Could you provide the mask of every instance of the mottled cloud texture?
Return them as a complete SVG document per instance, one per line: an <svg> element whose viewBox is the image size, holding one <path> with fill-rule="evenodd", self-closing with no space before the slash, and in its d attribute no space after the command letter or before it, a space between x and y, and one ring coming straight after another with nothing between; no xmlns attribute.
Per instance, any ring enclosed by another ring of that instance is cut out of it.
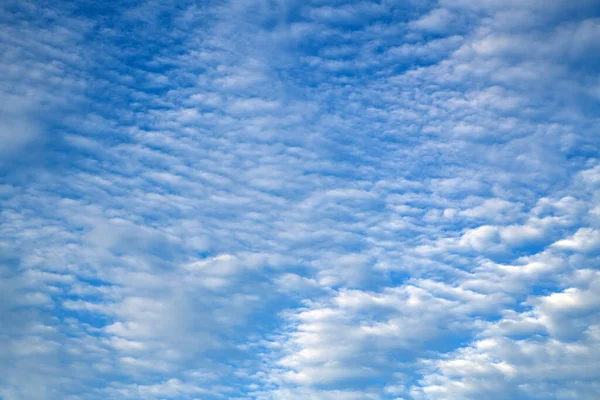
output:
<svg viewBox="0 0 600 400"><path fill-rule="evenodd" d="M600 2L595 0L283 1L6 1L0 13L0 400L200 399L297 400L596 400L600 390Z"/></svg>

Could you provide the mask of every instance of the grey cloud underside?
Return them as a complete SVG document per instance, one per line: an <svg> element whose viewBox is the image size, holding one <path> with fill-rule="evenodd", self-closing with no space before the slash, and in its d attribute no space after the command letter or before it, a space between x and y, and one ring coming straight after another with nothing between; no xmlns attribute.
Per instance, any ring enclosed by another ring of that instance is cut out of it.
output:
<svg viewBox="0 0 600 400"><path fill-rule="evenodd" d="M417 400L524 399L595 399L600 389L600 173L598 121L600 4L596 1L575 2L442 0L438 2L224 2L118 5L97 9L81 2L57 7L43 3L13 2L1 14L1 94L0 161L2 208L0 212L0 398L5 399L393 399Z"/></svg>

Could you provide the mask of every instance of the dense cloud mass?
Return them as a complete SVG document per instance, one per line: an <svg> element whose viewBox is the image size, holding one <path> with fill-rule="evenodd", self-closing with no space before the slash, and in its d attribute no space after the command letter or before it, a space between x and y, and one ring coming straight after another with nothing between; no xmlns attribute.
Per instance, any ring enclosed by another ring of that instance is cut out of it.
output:
<svg viewBox="0 0 600 400"><path fill-rule="evenodd" d="M600 392L600 2L596 0L252 1L61 1L5 0L0 15L0 400L184 399L313 400L597 400Z"/></svg>

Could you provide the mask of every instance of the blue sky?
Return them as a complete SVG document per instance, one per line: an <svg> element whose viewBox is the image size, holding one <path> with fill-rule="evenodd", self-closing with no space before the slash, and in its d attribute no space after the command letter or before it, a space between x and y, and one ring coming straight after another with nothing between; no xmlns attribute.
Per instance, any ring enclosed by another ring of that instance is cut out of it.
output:
<svg viewBox="0 0 600 400"><path fill-rule="evenodd" d="M0 400L150 399L353 400L597 399L600 383L600 4L597 0L281 1L4 1L0 17Z"/></svg>

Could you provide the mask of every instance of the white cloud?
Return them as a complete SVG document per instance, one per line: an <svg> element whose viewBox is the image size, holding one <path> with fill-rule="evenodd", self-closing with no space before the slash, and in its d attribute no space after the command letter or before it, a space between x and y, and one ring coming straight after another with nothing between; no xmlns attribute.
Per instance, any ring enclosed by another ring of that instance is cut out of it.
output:
<svg viewBox="0 0 600 400"><path fill-rule="evenodd" d="M417 29L436 33L439 32L444 33L448 28L449 24L453 21L454 17L453 13L446 8L438 8L431 11L417 20L411 22L409 25L415 29Z"/></svg>
<svg viewBox="0 0 600 400"><path fill-rule="evenodd" d="M556 242L552 245L561 249L572 250L580 252L590 252L595 251L600 248L600 232L596 230L588 228L580 228L571 238L563 239Z"/></svg>
<svg viewBox="0 0 600 400"><path fill-rule="evenodd" d="M513 398L524 399L556 397L562 399L580 398L593 399L598 387L598 363L595 351L598 345L598 332L597 315L599 305L594 296L598 280L595 276L588 289L568 288L562 292L535 298L533 310L520 315L513 314L502 319L482 332L484 338L477 340L471 345L430 363L431 369L420 382L420 387L415 387L411 390L415 398L436 399L468 399L485 394L491 398ZM542 326L545 330L536 329L535 325ZM524 334L528 335L526 339L518 338Z"/></svg>

